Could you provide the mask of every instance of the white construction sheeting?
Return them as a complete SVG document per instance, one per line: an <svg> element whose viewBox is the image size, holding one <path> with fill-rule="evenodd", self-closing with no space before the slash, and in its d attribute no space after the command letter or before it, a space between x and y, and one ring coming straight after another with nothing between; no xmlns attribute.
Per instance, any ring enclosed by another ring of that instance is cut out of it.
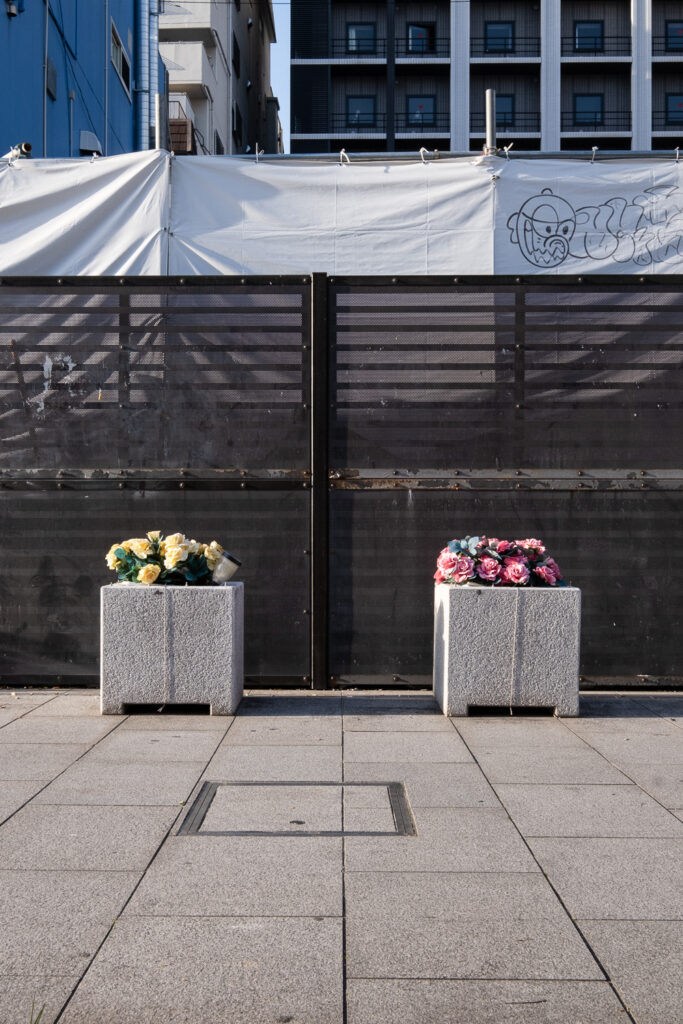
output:
<svg viewBox="0 0 683 1024"><path fill-rule="evenodd" d="M219 157L172 157L163 151L97 159L0 162L0 273L6 276L278 274L395 275L683 273L683 167L672 158L611 160L563 159L444 158L437 160L352 159L351 163L299 158L260 161Z"/></svg>

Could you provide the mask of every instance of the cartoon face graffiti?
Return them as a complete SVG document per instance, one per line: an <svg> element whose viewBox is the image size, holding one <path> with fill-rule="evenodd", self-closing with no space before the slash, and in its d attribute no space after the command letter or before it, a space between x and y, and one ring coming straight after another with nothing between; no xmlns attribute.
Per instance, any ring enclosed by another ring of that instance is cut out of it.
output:
<svg viewBox="0 0 683 1024"><path fill-rule="evenodd" d="M563 262L569 253L569 244L576 226L576 215L572 206L563 199L554 195L550 189L543 189L541 195L536 195L525 202L518 213L513 214L507 221L507 225L511 232L511 241L519 246L522 253L528 261L538 267L544 268L557 266Z"/></svg>

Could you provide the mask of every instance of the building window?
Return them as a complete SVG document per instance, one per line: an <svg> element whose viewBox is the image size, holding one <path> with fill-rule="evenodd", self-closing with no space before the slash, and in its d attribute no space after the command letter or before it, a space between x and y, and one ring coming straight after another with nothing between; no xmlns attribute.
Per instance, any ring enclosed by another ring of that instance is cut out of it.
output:
<svg viewBox="0 0 683 1024"><path fill-rule="evenodd" d="M683 21L666 21L666 50L669 52L683 52Z"/></svg>
<svg viewBox="0 0 683 1024"><path fill-rule="evenodd" d="M489 21L485 23L485 53L514 53L514 22L502 21Z"/></svg>
<svg viewBox="0 0 683 1024"><path fill-rule="evenodd" d="M581 52L600 53L604 52L604 25L603 21L576 21L574 24L574 48L575 52Z"/></svg>
<svg viewBox="0 0 683 1024"><path fill-rule="evenodd" d="M433 23L423 24L418 24L412 23L407 25L407 49L408 53L433 53L435 49L435 26Z"/></svg>
<svg viewBox="0 0 683 1024"><path fill-rule="evenodd" d="M514 127L515 111L515 97L511 94L496 94L496 125L498 129L509 129Z"/></svg>
<svg viewBox="0 0 683 1024"><path fill-rule="evenodd" d="M111 27L111 61L130 100L130 86L131 82L130 67L130 61L124 49L117 31L112 20Z"/></svg>
<svg viewBox="0 0 683 1024"><path fill-rule="evenodd" d="M351 23L347 24L347 53L364 54L371 55L376 53L376 23Z"/></svg>
<svg viewBox="0 0 683 1024"><path fill-rule="evenodd" d="M407 118L409 126L433 126L435 123L435 110L436 102L434 96L407 96Z"/></svg>
<svg viewBox="0 0 683 1024"><path fill-rule="evenodd" d="M574 96L574 122L575 126L601 126L604 122L604 98L603 94L578 94Z"/></svg>
<svg viewBox="0 0 683 1024"><path fill-rule="evenodd" d="M666 93L666 121L667 125L683 125L683 93Z"/></svg>
<svg viewBox="0 0 683 1024"><path fill-rule="evenodd" d="M237 77L240 78L240 48L235 35L233 31L232 44L232 63Z"/></svg>
<svg viewBox="0 0 683 1024"><path fill-rule="evenodd" d="M233 138L238 147L241 147L242 143L243 124L241 112L238 105L235 102L233 109L233 124L232 126Z"/></svg>
<svg viewBox="0 0 683 1024"><path fill-rule="evenodd" d="M375 125L376 118L375 111L375 96L346 96L347 127L371 127Z"/></svg>

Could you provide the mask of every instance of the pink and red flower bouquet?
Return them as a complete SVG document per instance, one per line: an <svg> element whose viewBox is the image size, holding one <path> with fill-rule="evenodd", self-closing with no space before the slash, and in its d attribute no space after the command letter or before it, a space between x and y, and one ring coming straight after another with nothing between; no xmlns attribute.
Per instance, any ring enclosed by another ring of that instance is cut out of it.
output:
<svg viewBox="0 0 683 1024"><path fill-rule="evenodd" d="M469 537L459 540L452 540L441 552L437 560L437 570L433 577L438 584L501 586L507 587L516 586L566 586L557 563L547 555L545 546L536 538L510 541L483 536Z"/></svg>

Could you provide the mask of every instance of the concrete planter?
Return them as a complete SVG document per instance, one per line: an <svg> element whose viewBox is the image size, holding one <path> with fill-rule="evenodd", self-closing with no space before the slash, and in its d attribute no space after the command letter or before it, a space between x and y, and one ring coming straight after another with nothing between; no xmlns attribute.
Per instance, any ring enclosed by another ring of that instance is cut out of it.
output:
<svg viewBox="0 0 683 1024"><path fill-rule="evenodd" d="M170 703L211 704L211 714L234 714L243 696L243 611L244 585L240 582L211 587L144 585L110 585L101 588L101 714L120 714L124 704Z"/></svg>
<svg viewBox="0 0 683 1024"><path fill-rule="evenodd" d="M471 706L554 707L560 716L577 716L579 711L579 670L581 595L579 588L502 588L440 584L435 589L434 692L443 713L450 716L466 715Z"/></svg>

